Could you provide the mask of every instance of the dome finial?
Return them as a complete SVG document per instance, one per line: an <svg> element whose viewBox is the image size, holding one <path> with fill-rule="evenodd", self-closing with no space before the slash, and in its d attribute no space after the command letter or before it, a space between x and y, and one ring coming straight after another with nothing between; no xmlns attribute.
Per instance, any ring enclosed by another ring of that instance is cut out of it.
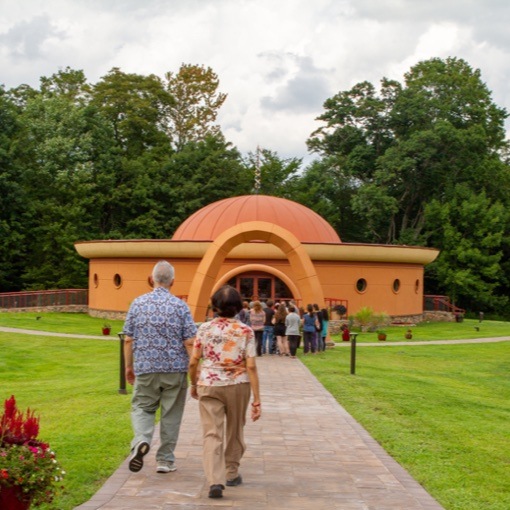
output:
<svg viewBox="0 0 510 510"><path fill-rule="evenodd" d="M256 156L255 173L254 193L257 194L259 193L261 185L261 181L260 162L260 148L261 147L257 146Z"/></svg>

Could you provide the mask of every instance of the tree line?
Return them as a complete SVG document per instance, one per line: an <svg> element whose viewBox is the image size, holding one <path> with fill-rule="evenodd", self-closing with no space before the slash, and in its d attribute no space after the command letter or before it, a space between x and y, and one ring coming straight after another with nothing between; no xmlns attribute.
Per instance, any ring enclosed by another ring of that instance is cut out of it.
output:
<svg viewBox="0 0 510 510"><path fill-rule="evenodd" d="M75 241L101 239L170 238L178 226L192 213L215 200L253 192L255 168L261 170L261 193L292 199L312 209L329 221L345 242L400 244L437 247L442 253L426 270L425 293L449 295L459 307L510 317L509 291L510 287L510 177L505 122L507 111L494 103L480 73L460 58L421 61L405 73L403 83L384 78L376 85L365 81L326 100L316 128L306 142L315 159L305 167L299 158L284 158L267 148L244 155L226 139L215 121L228 95L219 91L219 77L208 67L186 64L162 77L125 73L116 67L94 84L89 83L82 71L66 68L49 77L42 77L37 89L25 85L0 91L0 291L87 287L87 262L74 251Z"/></svg>

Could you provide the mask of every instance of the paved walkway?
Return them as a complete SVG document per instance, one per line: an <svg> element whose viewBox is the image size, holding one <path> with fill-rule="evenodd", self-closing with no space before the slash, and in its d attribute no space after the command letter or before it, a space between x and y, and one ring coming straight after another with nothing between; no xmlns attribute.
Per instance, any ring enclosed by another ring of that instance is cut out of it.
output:
<svg viewBox="0 0 510 510"><path fill-rule="evenodd" d="M128 472L127 459L91 500L74 510L120 510L139 509L164 510L183 509L187 510L220 507L240 509L387 510L439 510L443 508L402 468L398 465L334 399L300 361L272 356L258 358L263 416L257 423L249 422L245 429L247 448L241 467L244 483L237 487L227 487L221 500L207 498L208 488L203 472L201 457L202 443L197 401L188 398L176 454L178 471L167 474L157 474L154 455L159 439L155 438L151 452L146 456L144 468L138 473Z"/></svg>

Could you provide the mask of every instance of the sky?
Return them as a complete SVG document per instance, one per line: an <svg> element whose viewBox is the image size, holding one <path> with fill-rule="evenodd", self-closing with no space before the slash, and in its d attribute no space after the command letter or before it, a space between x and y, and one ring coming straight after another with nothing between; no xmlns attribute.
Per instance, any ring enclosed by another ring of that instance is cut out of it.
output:
<svg viewBox="0 0 510 510"><path fill-rule="evenodd" d="M403 81L404 74L418 62L432 58L462 57L473 69L479 69L495 103L510 111L510 1L506 0L0 0L0 81L7 89L25 84L38 88L40 77L48 77L67 67L83 71L89 83L96 83L115 66L128 73L165 75L168 71L177 73L182 63L210 66L220 79L219 91L228 95L218 118L224 136L244 154L256 152L257 146L276 152L283 158L302 158L305 164L312 159L305 144L312 132L322 125L316 118L324 112L323 102L339 92L349 90L360 81L369 81L378 86L383 77Z"/></svg>

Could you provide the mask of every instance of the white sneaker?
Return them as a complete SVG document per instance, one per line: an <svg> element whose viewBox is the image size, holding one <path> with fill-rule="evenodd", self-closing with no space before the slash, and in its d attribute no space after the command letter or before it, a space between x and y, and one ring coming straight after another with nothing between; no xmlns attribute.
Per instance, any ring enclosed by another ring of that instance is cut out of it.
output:
<svg viewBox="0 0 510 510"><path fill-rule="evenodd" d="M177 470L175 463L161 461L157 463L157 470L155 470L159 473L166 473L173 472Z"/></svg>
<svg viewBox="0 0 510 510"><path fill-rule="evenodd" d="M142 441L136 445L132 451L132 455L131 456L128 464L130 471L135 472L140 471L143 466L143 457L150 451L150 446L148 442Z"/></svg>

